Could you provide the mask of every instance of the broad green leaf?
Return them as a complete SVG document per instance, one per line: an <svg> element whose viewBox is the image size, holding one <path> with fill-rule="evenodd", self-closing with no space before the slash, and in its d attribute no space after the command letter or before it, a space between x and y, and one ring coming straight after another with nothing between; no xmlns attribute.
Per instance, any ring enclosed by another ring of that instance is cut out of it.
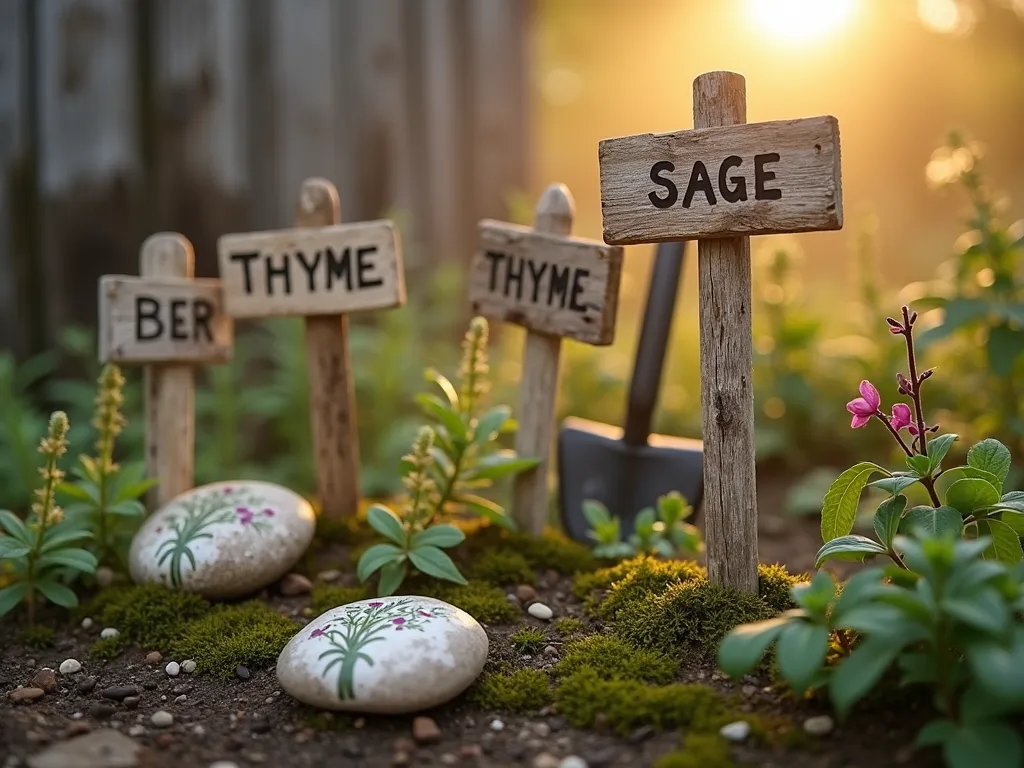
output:
<svg viewBox="0 0 1024 768"><path fill-rule="evenodd" d="M904 686L926 683L934 683L938 678L938 662L935 654L928 652L905 652L899 656L898 663L902 673L899 685Z"/></svg>
<svg viewBox="0 0 1024 768"><path fill-rule="evenodd" d="M917 747L937 746L941 745L955 733L957 726L955 722L950 720L934 720L925 725L918 733L914 743Z"/></svg>
<svg viewBox="0 0 1024 768"><path fill-rule="evenodd" d="M962 535L963 525L963 519L959 511L950 506L943 506L936 508L930 506L922 505L913 508L906 512L899 527L900 531L906 533L914 531L922 531L924 536L935 536Z"/></svg>
<svg viewBox="0 0 1024 768"><path fill-rule="evenodd" d="M35 589L49 601L61 607L68 608L74 607L79 603L73 590L64 585L49 579L42 579L35 582Z"/></svg>
<svg viewBox="0 0 1024 768"><path fill-rule="evenodd" d="M480 458L469 475L473 479L482 479L495 480L539 466L540 460L536 458L519 458L514 450L505 449L490 455Z"/></svg>
<svg viewBox="0 0 1024 768"><path fill-rule="evenodd" d="M827 572L819 571L813 578L810 583L801 584L793 587L791 591L794 602L802 608L813 614L824 616L836 592L836 585L832 578Z"/></svg>
<svg viewBox="0 0 1024 768"><path fill-rule="evenodd" d="M368 522L373 529L394 543L404 548L407 542L407 532L397 515L385 506L378 504L374 504L369 509L367 515Z"/></svg>
<svg viewBox="0 0 1024 768"><path fill-rule="evenodd" d="M1004 700L1018 706L1024 703L1024 644L1018 641L1008 648L998 642L980 643L971 643L966 650L967 659L978 683L983 686L988 694Z"/></svg>
<svg viewBox="0 0 1024 768"><path fill-rule="evenodd" d="M913 475L899 475L888 477L870 482L867 486L879 488L888 492L894 496L899 494L906 489L919 482L920 478Z"/></svg>
<svg viewBox="0 0 1024 768"><path fill-rule="evenodd" d="M453 547L465 541L465 534L458 528L449 524L438 524L414 534L410 543L411 548L416 548L428 545L443 548Z"/></svg>
<svg viewBox="0 0 1024 768"><path fill-rule="evenodd" d="M506 515L503 508L495 502L480 496L469 494L459 494L454 501L466 505L473 512L480 515L497 525L513 531L516 527L515 521L510 516Z"/></svg>
<svg viewBox="0 0 1024 768"><path fill-rule="evenodd" d="M902 644L885 637L869 637L857 645L853 653L834 670L829 683L830 698L838 713L842 716L849 712L850 708L867 694L890 666L902 649Z"/></svg>
<svg viewBox="0 0 1024 768"><path fill-rule="evenodd" d="M410 550L408 554L409 560L413 566L426 575L464 585L468 583L447 553L434 546L424 546Z"/></svg>
<svg viewBox="0 0 1024 768"><path fill-rule="evenodd" d="M943 497L951 484L959 480L967 478L972 478L984 480L988 482L997 488L1002 488L1002 480L994 474L974 467L966 466L960 466L945 471L936 481L935 487Z"/></svg>
<svg viewBox="0 0 1024 768"><path fill-rule="evenodd" d="M378 586L378 596L387 596L391 595L400 587L408 572L406 560L401 561L392 561L387 563L381 568Z"/></svg>
<svg viewBox="0 0 1024 768"><path fill-rule="evenodd" d="M952 483L946 491L945 504L956 509L964 516L969 515L979 508L993 505L999 501L1000 495L999 490L989 482L975 478L966 478Z"/></svg>
<svg viewBox="0 0 1024 768"><path fill-rule="evenodd" d="M957 598L946 598L939 603L942 610L962 622L976 629L989 633L999 633L1009 626L1011 615L1006 603L996 589L986 586L969 597L961 599Z"/></svg>
<svg viewBox="0 0 1024 768"><path fill-rule="evenodd" d="M93 537L89 530L75 526L71 526L66 521L50 528L45 532L42 545L39 549L41 553L51 552L65 547L69 544Z"/></svg>
<svg viewBox="0 0 1024 768"><path fill-rule="evenodd" d="M928 450L929 468L928 474L933 474L940 466L942 461L945 457L953 444L959 436L955 434L944 434L935 437L927 443Z"/></svg>
<svg viewBox="0 0 1024 768"><path fill-rule="evenodd" d="M380 543L372 546L365 550L359 560L357 567L357 577L363 583L375 572L390 562L402 562L405 556L404 550L393 544Z"/></svg>
<svg viewBox="0 0 1024 768"><path fill-rule="evenodd" d="M821 529L823 541L827 542L850 533L854 524L861 494L872 474L879 473L890 477L889 472L877 465L869 462L862 462L843 472L835 481L825 495L822 506Z"/></svg>
<svg viewBox="0 0 1024 768"><path fill-rule="evenodd" d="M921 636L926 631L915 622L909 620L901 609L883 602L873 602L857 606L846 612L842 619L841 626L869 636L876 635L887 637L898 637L905 632L909 636L908 643Z"/></svg>
<svg viewBox="0 0 1024 768"><path fill-rule="evenodd" d="M976 676L961 696L958 705L959 721L965 725L996 721L1009 714L1019 707L1018 700L1002 698L985 689Z"/></svg>
<svg viewBox="0 0 1024 768"><path fill-rule="evenodd" d="M878 602L894 606L902 610L906 616L918 621L924 626L931 626L939 612L934 603L934 598L924 590L890 589L883 589L875 596Z"/></svg>
<svg viewBox="0 0 1024 768"><path fill-rule="evenodd" d="M481 446L486 444L497 437L503 425L511 415L511 408L506 405L500 405L492 408L478 420L472 441Z"/></svg>
<svg viewBox="0 0 1024 768"><path fill-rule="evenodd" d="M0 537L0 561L6 560L10 560L26 556L32 549L13 537L4 535Z"/></svg>
<svg viewBox="0 0 1024 768"><path fill-rule="evenodd" d="M932 471L932 466L930 458L920 455L915 455L911 456L907 456L905 460L909 468L919 477L928 477Z"/></svg>
<svg viewBox="0 0 1024 768"><path fill-rule="evenodd" d="M1024 512L1013 510L1005 510L1001 512L999 519L1010 527L1019 537L1024 535Z"/></svg>
<svg viewBox="0 0 1024 768"><path fill-rule="evenodd" d="M851 534L830 540L820 548L816 556L815 567L820 567L822 563L829 559L834 559L860 561L869 555L883 555L888 553L887 547L869 538L859 535Z"/></svg>
<svg viewBox="0 0 1024 768"><path fill-rule="evenodd" d="M1001 488L1008 474L1011 464L1011 455L1009 449L996 439L988 438L979 442L970 448L967 455L967 462L970 467L993 474L1000 479L997 487Z"/></svg>
<svg viewBox="0 0 1024 768"><path fill-rule="evenodd" d="M65 482L59 483L56 489L58 493L70 498L80 501L84 501L98 503L99 499L98 494L98 490L92 483L82 483L80 484Z"/></svg>
<svg viewBox="0 0 1024 768"><path fill-rule="evenodd" d="M145 494L149 490L157 485L159 481L155 478L151 478L128 484L118 488L114 501L119 502L137 499Z"/></svg>
<svg viewBox="0 0 1024 768"><path fill-rule="evenodd" d="M127 499L112 505L106 509L109 514L125 517L143 517L146 513L146 508L141 502L135 499Z"/></svg>
<svg viewBox="0 0 1024 768"><path fill-rule="evenodd" d="M823 664L829 643L829 631L826 626L799 621L790 623L781 630L776 647L776 659L780 673L796 692L801 692L807 689Z"/></svg>
<svg viewBox="0 0 1024 768"><path fill-rule="evenodd" d="M980 723L957 728L945 739L943 753L948 768L1018 768L1024 761L1024 749L1019 735L1011 725L1000 723Z"/></svg>
<svg viewBox="0 0 1024 768"><path fill-rule="evenodd" d="M642 536L649 535L653 530L654 525L656 521L656 510L652 507L646 507L639 511L634 522L634 529Z"/></svg>
<svg viewBox="0 0 1024 768"><path fill-rule="evenodd" d="M8 510L0 510L0 526L12 537L18 540L28 546L33 546L34 542L33 535L24 523L12 512Z"/></svg>
<svg viewBox="0 0 1024 768"><path fill-rule="evenodd" d="M1009 323L1003 322L989 329L987 348L987 356L989 368L996 376L1005 377L1011 374L1019 358L1024 352L1024 331L1013 327Z"/></svg>
<svg viewBox="0 0 1024 768"><path fill-rule="evenodd" d="M986 549L984 557L1013 565L1021 562L1024 557L1019 536L1011 526L1001 520L988 518L978 521L979 531L984 534L990 536L992 540L991 546Z"/></svg>
<svg viewBox="0 0 1024 768"><path fill-rule="evenodd" d="M781 631L789 624L792 619L779 617L759 622L741 625L732 630L721 642L717 655L718 666L731 677L738 678L748 673L760 660L769 646L775 641Z"/></svg>
<svg viewBox="0 0 1024 768"><path fill-rule="evenodd" d="M7 614L23 600L29 591L29 586L27 582L23 581L16 581L0 590L0 616Z"/></svg>
<svg viewBox="0 0 1024 768"><path fill-rule="evenodd" d="M871 599L886 587L883 585L884 569L877 568L867 568L851 577L843 586L842 590L832 609L831 614L832 621L836 623L840 622L845 613L865 601Z"/></svg>
<svg viewBox="0 0 1024 768"><path fill-rule="evenodd" d="M907 502L906 496L897 495L882 502L876 511L873 522L874 529L880 543L887 548L891 547L893 539L898 531Z"/></svg>
<svg viewBox="0 0 1024 768"><path fill-rule="evenodd" d="M425 372L425 376L426 380L436 384L441 388L445 395L452 411L459 411L459 400L457 392L450 380L434 368L428 368Z"/></svg>
<svg viewBox="0 0 1024 768"><path fill-rule="evenodd" d="M596 529L600 526L605 525L611 521L611 516L608 509L602 502L592 499L585 499L582 504L582 511L584 516L591 527Z"/></svg>
<svg viewBox="0 0 1024 768"><path fill-rule="evenodd" d="M84 573L95 573L98 566L97 558L92 553L80 548L66 548L43 554L37 562L40 567L68 567Z"/></svg>
<svg viewBox="0 0 1024 768"><path fill-rule="evenodd" d="M427 416L438 422L454 440L460 443L465 443L467 436L466 427L459 414L452 410L449 405L442 401L437 396L426 394L418 394L415 399Z"/></svg>

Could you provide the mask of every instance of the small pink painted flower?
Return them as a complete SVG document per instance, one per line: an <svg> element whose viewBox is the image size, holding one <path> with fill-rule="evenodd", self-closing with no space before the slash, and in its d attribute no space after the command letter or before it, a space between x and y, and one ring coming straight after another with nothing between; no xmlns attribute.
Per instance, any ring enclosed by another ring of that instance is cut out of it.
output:
<svg viewBox="0 0 1024 768"><path fill-rule="evenodd" d="M248 507L236 507L236 512L242 525L247 525L252 523L253 519L253 513Z"/></svg>
<svg viewBox="0 0 1024 768"><path fill-rule="evenodd" d="M383 603L378 601L379 602L373 602L369 603L369 607L375 608L383 605Z"/></svg>
<svg viewBox="0 0 1024 768"><path fill-rule="evenodd" d="M847 409L853 416L851 428L859 428L865 426L868 422L878 411L880 404L880 396L876 388L869 381L865 380L860 383L859 391L862 396L847 403Z"/></svg>
<svg viewBox="0 0 1024 768"><path fill-rule="evenodd" d="M163 532L163 526L158 526L156 530L156 533L159 534Z"/></svg>
<svg viewBox="0 0 1024 768"><path fill-rule="evenodd" d="M392 623L396 625L403 625L406 621L406 619L402 617L398 617L394 619L393 618Z"/></svg>
<svg viewBox="0 0 1024 768"><path fill-rule="evenodd" d="M263 510L262 509L262 514L267 517L272 517L275 515L275 511L273 509L267 508Z"/></svg>
<svg viewBox="0 0 1024 768"><path fill-rule="evenodd" d="M421 616L431 618L433 617L433 614L427 612L422 610L419 611L419 612Z"/></svg>
<svg viewBox="0 0 1024 768"><path fill-rule="evenodd" d="M234 490L233 486L226 486L222 489L224 493L229 494L233 492Z"/></svg>
<svg viewBox="0 0 1024 768"><path fill-rule="evenodd" d="M321 628L317 628L311 633L310 638L320 637L326 635L325 631Z"/></svg>
<svg viewBox="0 0 1024 768"><path fill-rule="evenodd" d="M898 403L892 406L892 415L889 422L893 429L898 431L904 428L911 426L911 410L909 406L903 403Z"/></svg>

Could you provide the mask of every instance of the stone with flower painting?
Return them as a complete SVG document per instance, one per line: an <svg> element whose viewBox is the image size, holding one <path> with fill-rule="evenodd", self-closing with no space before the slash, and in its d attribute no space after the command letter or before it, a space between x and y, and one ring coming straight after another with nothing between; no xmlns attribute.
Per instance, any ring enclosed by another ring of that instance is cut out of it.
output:
<svg viewBox="0 0 1024 768"><path fill-rule="evenodd" d="M315 533L315 516L309 501L289 489L272 483L253 481L236 481L205 485L179 495L148 518L133 540L129 557L130 574L136 583L157 583L173 588L196 592L210 599L228 599L252 594L274 582L288 572L308 548Z"/></svg>
<svg viewBox="0 0 1024 768"><path fill-rule="evenodd" d="M283 689L301 702L324 709L375 714L400 714L424 710L449 701L467 689L480 674L487 658L488 638L480 624L464 611L437 599L417 596L394 596L365 600L333 608L308 624L282 651L277 662L277 677Z"/></svg>

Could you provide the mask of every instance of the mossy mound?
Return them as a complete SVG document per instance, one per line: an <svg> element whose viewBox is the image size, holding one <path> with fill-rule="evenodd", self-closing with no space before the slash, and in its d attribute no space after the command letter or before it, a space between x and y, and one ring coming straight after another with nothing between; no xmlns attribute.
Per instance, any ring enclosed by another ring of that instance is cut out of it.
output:
<svg viewBox="0 0 1024 768"><path fill-rule="evenodd" d="M653 764L654 768L735 768L736 764L732 758L729 743L722 737L716 734L692 733L687 735L680 750L669 753L658 758Z"/></svg>
<svg viewBox="0 0 1024 768"><path fill-rule="evenodd" d="M467 574L470 580L480 580L496 586L512 586L522 584L532 585L536 583L536 574L524 555L511 549L496 549L483 552L469 566Z"/></svg>
<svg viewBox="0 0 1024 768"><path fill-rule="evenodd" d="M103 627L116 627L125 642L132 643L147 651L157 650L166 653L181 635L186 624L207 614L211 609L211 604L199 595L183 591L173 590L157 585L141 585L126 587L111 587L100 593L91 605L91 609Z"/></svg>
<svg viewBox="0 0 1024 768"><path fill-rule="evenodd" d="M693 561L662 560L646 556L639 556L613 567L596 572L589 583L592 589L605 590L602 598L589 595L586 607L602 619L614 621L621 609L635 602L649 599L650 595L662 594L671 585L705 577L706 570Z"/></svg>
<svg viewBox="0 0 1024 768"><path fill-rule="evenodd" d="M48 647L53 644L55 637L55 631L52 627L45 625L37 625L23 627L18 634L18 638L22 645L29 650L40 650Z"/></svg>
<svg viewBox="0 0 1024 768"><path fill-rule="evenodd" d="M311 592L311 609L314 616L318 616L333 608L366 599L372 596L371 591L367 585L362 585L351 587L317 584Z"/></svg>
<svg viewBox="0 0 1024 768"><path fill-rule="evenodd" d="M119 656L124 650L127 644L125 640L122 636L113 636L115 637L102 638L93 643L89 650L90 657L106 662L112 661Z"/></svg>
<svg viewBox="0 0 1024 768"><path fill-rule="evenodd" d="M659 651L636 648L615 635L599 634L573 641L564 648L562 660L555 666L553 673L556 677L564 678L586 669L595 669L603 679L631 680L656 684L666 684L674 680L678 670L678 663Z"/></svg>
<svg viewBox="0 0 1024 768"><path fill-rule="evenodd" d="M564 639L569 639L582 634L586 631L587 625L582 619L574 616L565 616L555 620L552 625L556 632Z"/></svg>
<svg viewBox="0 0 1024 768"><path fill-rule="evenodd" d="M535 712L550 702L552 697L547 675L542 671L534 669L524 669L509 673L493 673L484 675L476 684L471 695L474 701L484 708L513 713Z"/></svg>
<svg viewBox="0 0 1024 768"><path fill-rule="evenodd" d="M487 583L470 581L468 585L459 585L433 580L424 580L404 585L401 591L405 594L417 594L442 600L461 609L483 624L505 625L514 623L520 616L520 610L509 602L503 590Z"/></svg>
<svg viewBox="0 0 1024 768"><path fill-rule="evenodd" d="M778 614L796 607L791 594L792 587L801 582L811 579L807 574L792 575L782 564L760 564L758 568L759 584L759 593L762 600Z"/></svg>
<svg viewBox="0 0 1024 768"><path fill-rule="evenodd" d="M524 559L530 569L537 570L552 570L563 575L592 572L602 565L602 561L596 559L586 546L569 538L562 532L549 528L539 537L525 532L508 530L491 525L468 527L460 525L466 534L467 540L453 555L463 562L471 563L488 553L510 552Z"/></svg>
<svg viewBox="0 0 1024 768"><path fill-rule="evenodd" d="M534 627L528 626L523 626L510 636L509 640L512 644L520 653L529 654L534 654L541 650L548 642L547 637L543 631Z"/></svg>

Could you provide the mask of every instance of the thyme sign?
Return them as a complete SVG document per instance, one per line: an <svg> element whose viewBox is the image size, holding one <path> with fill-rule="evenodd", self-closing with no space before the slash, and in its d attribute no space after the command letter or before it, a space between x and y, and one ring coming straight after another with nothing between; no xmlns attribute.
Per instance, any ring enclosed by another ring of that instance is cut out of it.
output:
<svg viewBox="0 0 1024 768"><path fill-rule="evenodd" d="M841 229L843 223L838 122L829 116L746 124L746 98L744 77L730 72L709 72L694 80L694 129L664 134L645 134L604 140L598 145L604 242L617 245L698 239L702 409L707 560L710 580L757 592L757 528L754 462L749 236Z"/></svg>

